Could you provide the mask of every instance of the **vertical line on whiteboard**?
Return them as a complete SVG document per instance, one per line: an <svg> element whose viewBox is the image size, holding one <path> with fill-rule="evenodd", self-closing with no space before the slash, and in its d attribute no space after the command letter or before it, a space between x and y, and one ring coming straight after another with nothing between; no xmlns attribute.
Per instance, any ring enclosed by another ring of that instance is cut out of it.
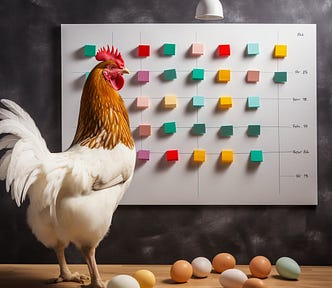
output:
<svg viewBox="0 0 332 288"><path fill-rule="evenodd" d="M200 192L200 172L199 165L200 164L196 163L197 167L197 198L199 198ZM196 123L198 123L199 119L199 109L196 109ZM199 95L198 90L199 92L199 84L197 81L196 86L196 95L193 96L197 96ZM196 145L198 149L199 147L199 136L196 136ZM195 65L197 69L198 67L198 59L196 55L195 60ZM195 43L197 43L197 30L195 33Z"/></svg>
<svg viewBox="0 0 332 288"><path fill-rule="evenodd" d="M278 127L277 131L278 145L278 183L279 184L278 188L279 196L281 192L281 162L280 143L280 84L277 84L277 98L278 96L277 106L278 114L277 112L278 122ZM279 42L279 35L280 31L278 29L277 36L277 45ZM279 58L277 58L277 71L279 71Z"/></svg>
<svg viewBox="0 0 332 288"><path fill-rule="evenodd" d="M143 110L141 110L140 113L140 121L142 124L143 120ZM139 42L141 45L142 41L142 32L140 32L139 35ZM143 147L143 141L141 136L140 138L140 144L142 150ZM139 60L140 66L140 70L142 70L142 59L140 56L140 62ZM142 85L140 85L140 96L144 96L142 94L143 88L142 90Z"/></svg>

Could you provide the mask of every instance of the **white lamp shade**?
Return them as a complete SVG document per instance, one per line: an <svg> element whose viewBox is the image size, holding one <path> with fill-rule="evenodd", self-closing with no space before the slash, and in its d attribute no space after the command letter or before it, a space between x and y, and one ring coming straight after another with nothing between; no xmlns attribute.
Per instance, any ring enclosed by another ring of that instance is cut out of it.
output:
<svg viewBox="0 0 332 288"><path fill-rule="evenodd" d="M196 14L195 18L197 19L204 20L216 20L224 18L223 14L223 10L221 2L218 0L200 0L196 8Z"/></svg>

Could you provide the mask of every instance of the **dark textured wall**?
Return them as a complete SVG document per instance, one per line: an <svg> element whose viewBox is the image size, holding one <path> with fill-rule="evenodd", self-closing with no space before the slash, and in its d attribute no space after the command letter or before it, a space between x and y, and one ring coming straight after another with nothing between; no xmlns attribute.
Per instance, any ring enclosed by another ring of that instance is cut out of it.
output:
<svg viewBox="0 0 332 288"><path fill-rule="evenodd" d="M124 206L117 210L109 235L101 244L97 252L98 263L169 263L180 258L191 260L197 256L213 257L218 252L227 251L233 254L241 264L246 264L254 255L263 254L273 262L280 256L291 256L301 264L332 265L332 132L330 123L332 115L332 52L332 0L222 0L224 7L225 23L317 23L318 103L318 146L319 206ZM59 151L61 142L61 80L60 23L194 23L195 0L117 0L70 0L0 0L0 97L15 100L27 110L35 120L51 151ZM0 263L55 263L55 255L36 241L30 232L25 220L26 203L21 208L17 208L1 182L0 194ZM76 250L71 247L67 251L69 263L78 263L84 260Z"/></svg>

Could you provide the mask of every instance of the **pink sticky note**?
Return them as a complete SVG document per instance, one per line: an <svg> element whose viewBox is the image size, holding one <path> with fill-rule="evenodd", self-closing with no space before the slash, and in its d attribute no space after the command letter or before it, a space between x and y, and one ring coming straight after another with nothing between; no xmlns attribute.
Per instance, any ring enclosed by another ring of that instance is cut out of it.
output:
<svg viewBox="0 0 332 288"><path fill-rule="evenodd" d="M246 78L246 82L249 83L255 83L259 81L260 75L260 71L252 70L248 70L247 73Z"/></svg>
<svg viewBox="0 0 332 288"><path fill-rule="evenodd" d="M203 55L204 53L204 45L201 43L193 43L192 46L192 50L191 48L192 55L197 56Z"/></svg>
<svg viewBox="0 0 332 288"><path fill-rule="evenodd" d="M147 137L151 135L151 125L149 124L140 124L138 130L139 136L143 137Z"/></svg>
<svg viewBox="0 0 332 288"><path fill-rule="evenodd" d="M138 98L137 96L136 102L137 108L144 109L149 107L150 103L149 98L145 96L139 96Z"/></svg>
<svg viewBox="0 0 332 288"><path fill-rule="evenodd" d="M137 155L137 159L140 160L146 160L144 161L150 160L150 150L138 150Z"/></svg>
<svg viewBox="0 0 332 288"><path fill-rule="evenodd" d="M149 71L138 71L137 74L137 78L138 82L149 82Z"/></svg>

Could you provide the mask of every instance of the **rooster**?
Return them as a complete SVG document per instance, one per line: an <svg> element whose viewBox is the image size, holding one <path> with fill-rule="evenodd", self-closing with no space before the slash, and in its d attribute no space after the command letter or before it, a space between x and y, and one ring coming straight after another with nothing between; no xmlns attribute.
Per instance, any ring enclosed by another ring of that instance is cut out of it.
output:
<svg viewBox="0 0 332 288"><path fill-rule="evenodd" d="M59 153L51 153L32 119L20 106L9 100L0 100L3 106L0 110L0 134L5 134L0 141L0 149L7 149L0 162L0 180L6 180L6 190L11 192L11 196L18 206L28 197L27 221L33 233L46 247L54 249L59 263L60 273L55 282L71 281L83 283L87 276L71 272L67 265L64 251L71 241L84 255L89 270L92 288L106 287L98 271L95 256L95 249L109 230L113 214L132 179L135 163L135 148L130 129L128 114L124 103L118 92L124 85L124 74L129 72L125 67L123 57L116 48L107 46L98 50L96 60L101 61L93 69L87 79L82 92L77 129L72 144L67 151Z"/></svg>

